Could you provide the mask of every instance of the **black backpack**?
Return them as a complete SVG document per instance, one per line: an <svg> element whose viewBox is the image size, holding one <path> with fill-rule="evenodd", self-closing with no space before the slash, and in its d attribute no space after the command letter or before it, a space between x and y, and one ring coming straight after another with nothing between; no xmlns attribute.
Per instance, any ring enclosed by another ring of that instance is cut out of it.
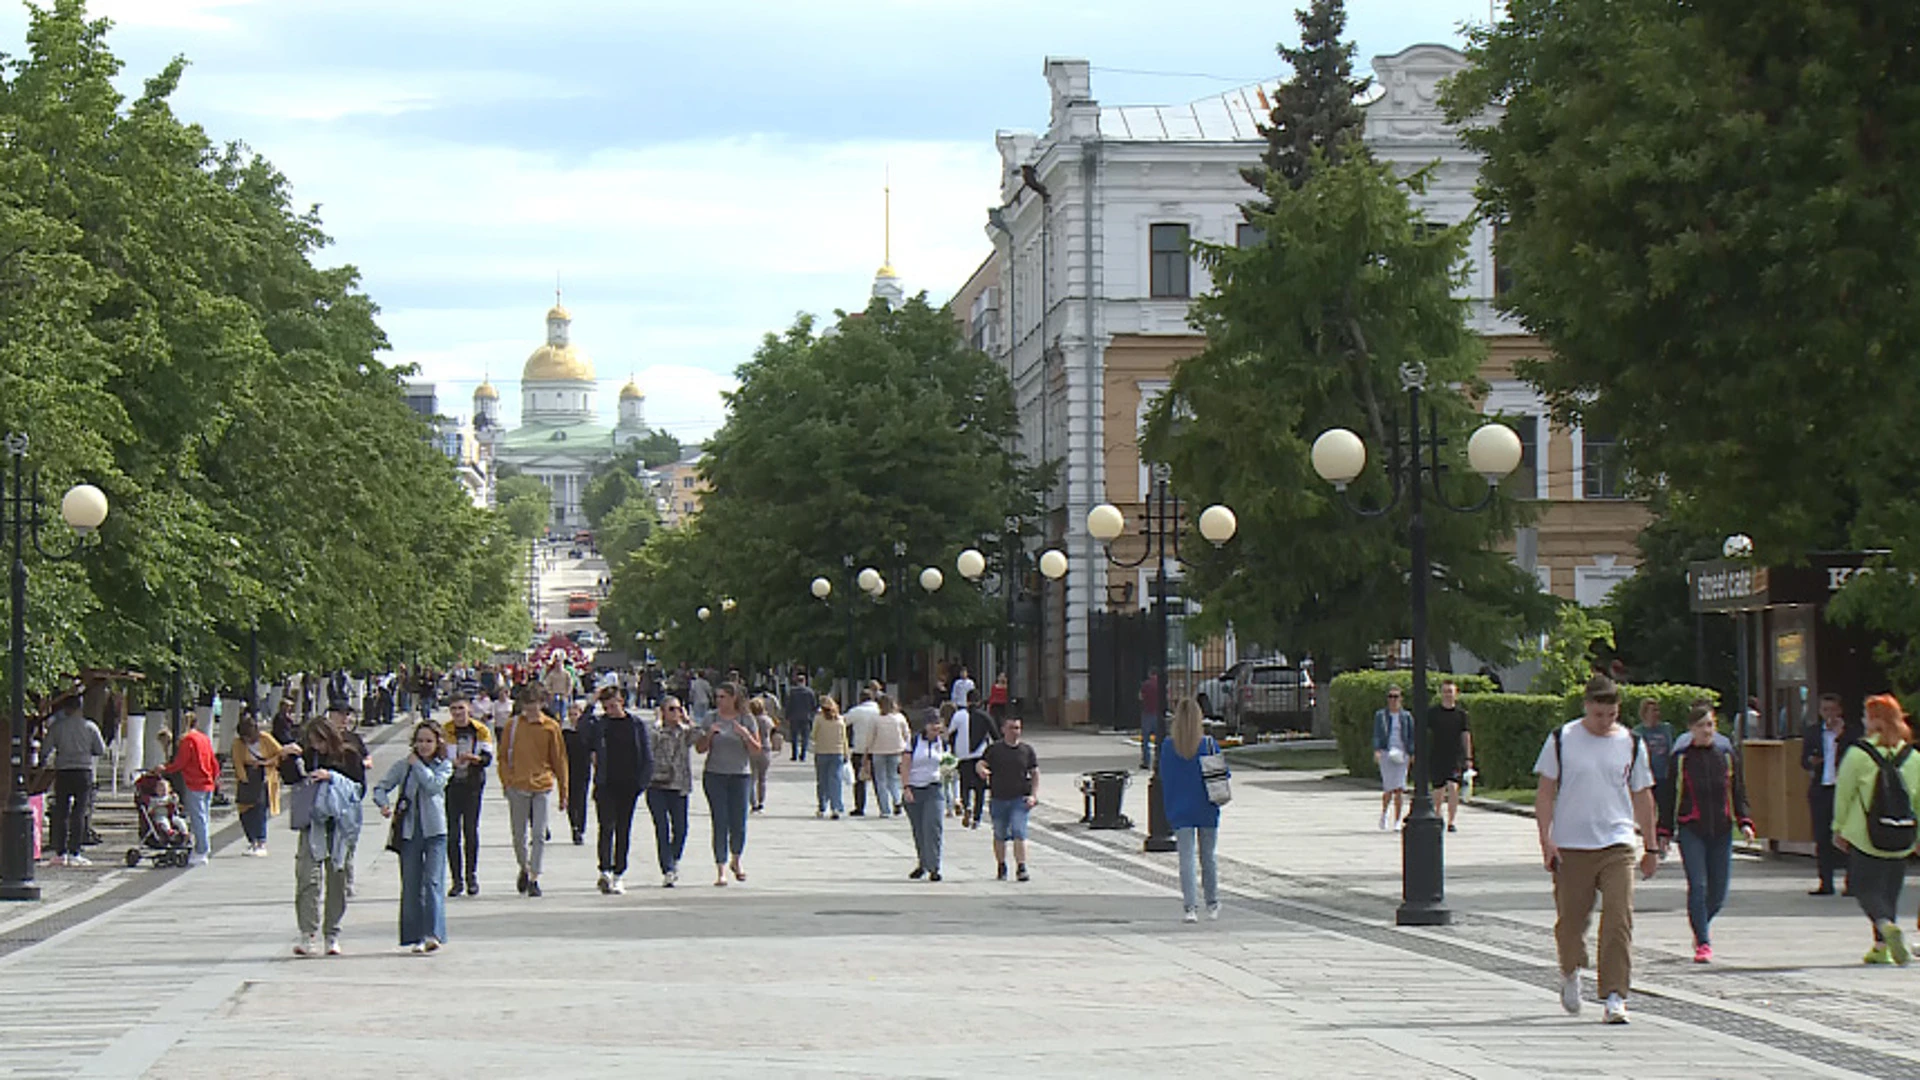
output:
<svg viewBox="0 0 1920 1080"><path fill-rule="evenodd" d="M1914 749L1911 745L1903 747L1890 758L1880 754L1864 739L1853 746L1866 753L1876 764L1878 773L1871 798L1866 807L1868 839L1876 849L1891 852L1905 852L1914 847L1920 828L1916 823L1911 797L1900 769Z"/></svg>

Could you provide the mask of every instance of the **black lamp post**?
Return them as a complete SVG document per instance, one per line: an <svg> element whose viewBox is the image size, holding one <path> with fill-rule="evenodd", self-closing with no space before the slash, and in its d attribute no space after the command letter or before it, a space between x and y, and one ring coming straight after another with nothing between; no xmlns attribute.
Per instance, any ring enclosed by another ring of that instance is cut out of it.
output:
<svg viewBox="0 0 1920 1080"><path fill-rule="evenodd" d="M5 445L12 462L11 486L0 488L0 502L5 508L0 524L11 536L10 782L7 800L0 814L0 901L33 901L41 898L32 860L33 826L26 788L30 766L26 705L26 620L27 573L25 559L28 542L44 558L57 562L76 556L82 547L60 556L50 555L39 545L44 509L36 473L30 481L26 474L27 435L17 433L6 436ZM101 526L108 513L108 500L97 487L83 483L68 490L61 501L61 516L84 540Z"/></svg>
<svg viewBox="0 0 1920 1080"><path fill-rule="evenodd" d="M1125 530L1125 515L1115 506L1104 503L1091 508L1086 519L1087 532L1102 545L1109 564L1122 569L1138 568L1150 558L1156 560L1153 584L1156 658L1150 668L1157 676L1161 694L1152 755L1157 765L1159 742L1164 736L1169 681L1167 665L1168 640L1168 560L1185 565L1180 552L1181 502L1170 490L1171 469L1164 462L1152 465L1153 491L1146 502L1140 533L1144 544L1138 557L1127 561L1114 555L1112 544ZM1148 796L1148 834L1143 849L1149 852L1174 851L1176 845L1166 818L1159 770L1156 766L1150 774ZM1231 509L1217 504L1202 511L1198 525L1203 536L1217 548L1232 538L1238 527Z"/></svg>
<svg viewBox="0 0 1920 1080"><path fill-rule="evenodd" d="M1489 488L1481 500L1469 506L1456 506L1448 501L1441 481L1446 471L1438 453L1445 440L1437 434L1437 418L1430 406L1422 427L1421 397L1425 379L1425 369L1411 365L1401 372L1409 400L1410 438L1403 446L1396 433L1385 464L1392 486L1392 498L1384 507L1366 508L1346 497L1346 487L1364 471L1366 446L1352 431L1336 428L1323 433L1312 446L1314 471L1337 488L1350 511L1368 518L1390 514L1404 493L1409 499L1408 539L1411 551L1412 696L1414 788L1412 806L1403 833L1403 900L1395 915L1398 925L1447 925L1452 916L1444 901L1443 822L1432 806L1425 729L1428 700L1427 673L1427 597L1431 573L1427 549L1424 503L1428 496L1450 512L1471 513L1484 509L1494 498L1498 483L1519 465L1523 450L1518 436L1504 424L1489 423L1476 430L1467 443L1470 467L1486 479Z"/></svg>

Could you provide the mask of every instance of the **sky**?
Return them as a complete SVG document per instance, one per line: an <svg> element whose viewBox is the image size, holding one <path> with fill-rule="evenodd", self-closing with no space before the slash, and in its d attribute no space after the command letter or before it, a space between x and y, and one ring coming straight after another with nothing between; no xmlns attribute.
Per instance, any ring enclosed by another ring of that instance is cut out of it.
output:
<svg viewBox="0 0 1920 1080"><path fill-rule="evenodd" d="M892 261L908 290L944 302L989 252L985 211L999 200L996 130L1044 130L1050 101L1041 66L1048 55L1088 59L1101 104L1179 104L1284 73L1273 43L1298 40L1289 5L1217 0L888 0L92 0L89 10L116 23L108 44L125 63L121 89L131 91L174 55L191 61L174 107L218 142L243 141L289 176L298 206L317 204L333 243L321 261L356 265L400 362L438 386L441 412L464 416L483 377L502 391L504 420L517 422L521 365L541 341L557 282L574 317L573 340L595 363L602 416L611 424L618 390L631 376L647 395L647 421L695 443L724 423L723 393L766 334L786 329L798 313L862 308L883 255L882 186L892 184ZM1460 25L1488 19L1488 0L1348 0L1349 27L1361 64L1420 42L1460 43ZM25 6L0 0L0 52L24 52Z"/></svg>

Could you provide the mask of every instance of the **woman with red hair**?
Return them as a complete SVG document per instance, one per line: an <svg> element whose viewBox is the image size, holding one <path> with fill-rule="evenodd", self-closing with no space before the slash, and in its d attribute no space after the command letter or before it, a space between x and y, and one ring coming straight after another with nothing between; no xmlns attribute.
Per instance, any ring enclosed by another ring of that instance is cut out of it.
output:
<svg viewBox="0 0 1920 1080"><path fill-rule="evenodd" d="M1880 693L1865 700L1865 735L1841 760L1835 782L1834 841L1847 854L1852 893L1873 925L1874 944L1862 961L1869 964L1907 964L1911 956L1897 919L1897 906L1904 883L1907 857L1915 850L1914 806L1920 803L1920 754L1915 754L1905 711L1894 696Z"/></svg>

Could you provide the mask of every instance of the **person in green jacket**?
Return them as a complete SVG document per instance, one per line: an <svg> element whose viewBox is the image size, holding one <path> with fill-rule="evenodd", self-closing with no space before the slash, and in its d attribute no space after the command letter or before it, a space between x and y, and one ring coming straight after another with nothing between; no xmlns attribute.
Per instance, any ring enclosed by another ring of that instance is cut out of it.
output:
<svg viewBox="0 0 1920 1080"><path fill-rule="evenodd" d="M1906 860L1916 846L1911 840L1900 849L1883 849L1870 842L1869 813L1882 760L1896 761L1910 801L1920 807L1920 754L1908 752L1913 736L1903 709L1892 695L1883 694L1870 697L1865 702L1865 737L1855 746L1864 752L1843 755L1836 778L1833 829L1836 845L1847 854L1852 893L1873 925L1874 944L1862 960L1868 964L1908 964L1911 955L1897 921L1897 908L1906 873Z"/></svg>

